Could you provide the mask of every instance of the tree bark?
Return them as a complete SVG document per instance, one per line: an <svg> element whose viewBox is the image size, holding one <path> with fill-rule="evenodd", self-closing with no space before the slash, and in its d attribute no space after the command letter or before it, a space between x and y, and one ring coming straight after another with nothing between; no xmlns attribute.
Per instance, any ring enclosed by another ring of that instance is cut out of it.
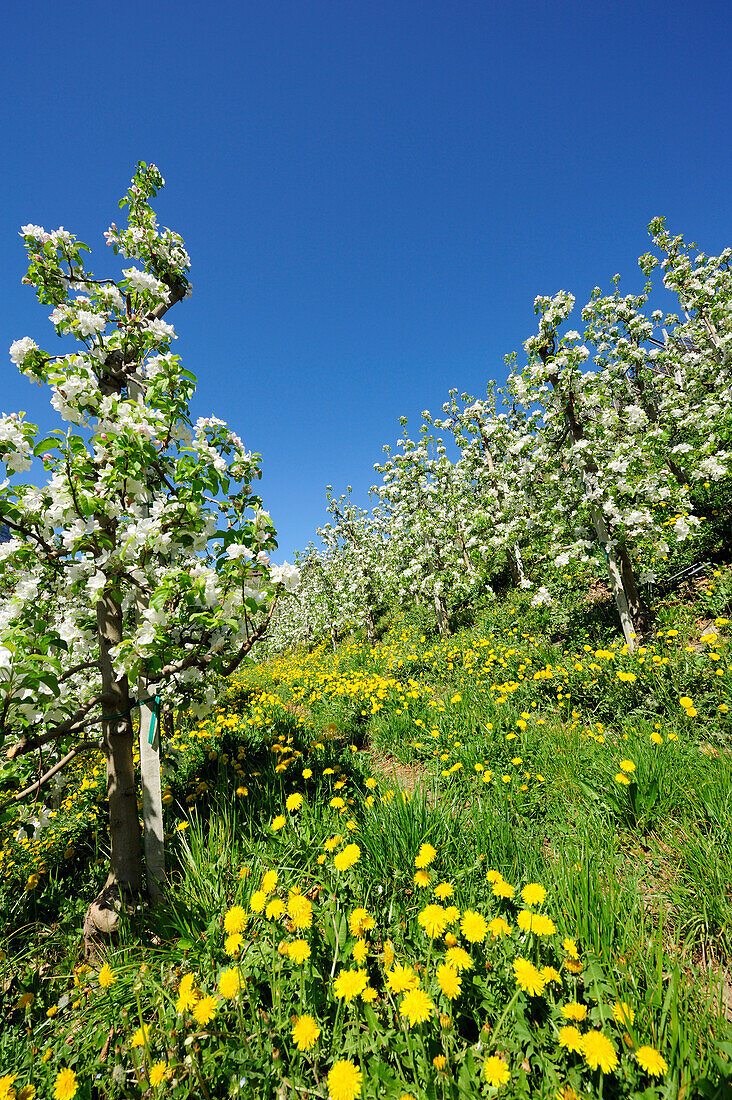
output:
<svg viewBox="0 0 732 1100"><path fill-rule="evenodd" d="M133 751L134 736L130 712L129 689L127 677L116 680L110 650L122 640L123 616L120 601L111 593L105 590L97 604L97 628L102 684L102 741L106 759L110 841L110 868L104 888L90 906L84 921L84 935L88 952L100 935L110 935L117 930L122 903L140 895L142 884L141 850Z"/></svg>
<svg viewBox="0 0 732 1100"><path fill-rule="evenodd" d="M434 594L434 603L438 633L443 637L449 634L449 629L446 605L444 599L440 593L437 585L435 585Z"/></svg>

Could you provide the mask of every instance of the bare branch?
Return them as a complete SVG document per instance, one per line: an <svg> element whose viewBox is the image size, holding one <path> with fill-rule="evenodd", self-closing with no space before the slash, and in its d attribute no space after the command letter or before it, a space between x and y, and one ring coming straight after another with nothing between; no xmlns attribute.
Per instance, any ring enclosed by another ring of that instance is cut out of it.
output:
<svg viewBox="0 0 732 1100"><path fill-rule="evenodd" d="M0 811L7 806L20 801L24 798L35 793L67 764L78 755L92 751L101 751L103 747L102 743L85 741L80 743L76 746L35 782L26 788L0 804Z"/></svg>

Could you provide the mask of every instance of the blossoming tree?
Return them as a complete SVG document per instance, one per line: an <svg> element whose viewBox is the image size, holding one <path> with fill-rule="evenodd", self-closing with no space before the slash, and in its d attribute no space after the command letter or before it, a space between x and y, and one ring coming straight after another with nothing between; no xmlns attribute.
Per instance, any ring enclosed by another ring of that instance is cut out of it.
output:
<svg viewBox="0 0 732 1100"><path fill-rule="evenodd" d="M145 704L140 721L148 890L157 895L163 876L158 744L160 705L205 713L213 698L214 677L231 674L265 630L278 591L298 583L294 566L270 566L269 551L276 546L274 527L250 486L260 475L258 460L223 422L213 417L191 421L189 406L196 380L170 349L176 332L163 316L189 293L189 258L179 234L159 227L150 202L164 182L156 166L140 163L121 206L129 209L126 229L113 224L105 235L113 252L133 261L117 280L97 277L83 265L87 247L63 228L50 232L31 224L21 230L29 258L27 277L60 336L73 338L74 349L52 356L26 336L9 349L12 361L29 380L51 386L51 403L68 426L39 441L37 428L18 414L0 416L0 456L8 475L0 485L0 518L13 537L0 547L0 736L8 762L1 773L7 801L37 796L64 766L81 753L102 750L106 760L109 807L110 862L107 883L86 917L88 934L112 929L121 900L141 894L143 873L133 748L132 709ZM35 456L49 475L44 487L19 483L15 475L28 471Z"/></svg>

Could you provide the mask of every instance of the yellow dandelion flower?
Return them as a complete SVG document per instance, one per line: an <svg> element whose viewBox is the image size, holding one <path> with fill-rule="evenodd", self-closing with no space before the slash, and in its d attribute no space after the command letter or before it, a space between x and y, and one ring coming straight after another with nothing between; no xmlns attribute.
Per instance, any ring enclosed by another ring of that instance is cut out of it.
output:
<svg viewBox="0 0 732 1100"><path fill-rule="evenodd" d="M113 970L108 964L104 964L101 968L98 975L98 982L101 988L106 989L111 987L117 980Z"/></svg>
<svg viewBox="0 0 732 1100"><path fill-rule="evenodd" d="M450 967L458 972L473 969L473 961L470 955L462 947L456 946L452 946L447 951L445 957L447 963Z"/></svg>
<svg viewBox="0 0 732 1100"><path fill-rule="evenodd" d="M200 1026L205 1026L215 1017L217 1008L217 1000L212 994L201 998L197 1003L193 1009L193 1015L195 1019Z"/></svg>
<svg viewBox="0 0 732 1100"><path fill-rule="evenodd" d="M510 899L514 896L515 890L513 886L501 879L493 883L492 890L495 897L506 899Z"/></svg>
<svg viewBox="0 0 732 1100"><path fill-rule="evenodd" d="M241 982L240 975L237 969L230 968L223 971L220 976L218 986L220 995L227 999L232 999L236 997L241 987Z"/></svg>
<svg viewBox="0 0 732 1100"><path fill-rule="evenodd" d="M53 1100L73 1100L78 1090L78 1082L76 1074L71 1068L62 1068L57 1075L54 1084Z"/></svg>
<svg viewBox="0 0 732 1100"><path fill-rule="evenodd" d="M278 831L282 829L285 825L287 820L285 815L277 815L273 820L271 824L272 831Z"/></svg>
<svg viewBox="0 0 732 1100"><path fill-rule="evenodd" d="M268 920L279 919L285 913L285 903L279 898L275 898L268 902L265 912L265 916Z"/></svg>
<svg viewBox="0 0 732 1100"><path fill-rule="evenodd" d="M241 933L246 929L248 917L245 909L240 906L233 906L226 912L224 920L224 929L228 934Z"/></svg>
<svg viewBox="0 0 732 1100"><path fill-rule="evenodd" d="M610 1039L601 1032L594 1030L584 1035L582 1039L581 1053L585 1061L593 1070L598 1068L604 1073L609 1073L614 1071L618 1064L618 1057L614 1046Z"/></svg>
<svg viewBox="0 0 732 1100"><path fill-rule="evenodd" d="M438 851L429 843L423 843L420 847L418 854L415 858L414 864L417 869L422 869L427 867L435 860Z"/></svg>
<svg viewBox="0 0 732 1100"><path fill-rule="evenodd" d="M337 871L344 871L350 869L360 858L361 854L361 850L357 844L353 843L348 845L339 853L334 857L334 865Z"/></svg>
<svg viewBox="0 0 732 1100"><path fill-rule="evenodd" d="M535 996L539 995L543 992L546 982L538 969L529 961L521 957L517 957L513 962L513 966L517 985L531 996Z"/></svg>
<svg viewBox="0 0 732 1100"><path fill-rule="evenodd" d="M614 1018L619 1025L625 1027L632 1026L635 1019L635 1012L625 1001L615 1003L612 1010Z"/></svg>
<svg viewBox="0 0 732 1100"><path fill-rule="evenodd" d="M440 900L445 900L454 895L454 889L452 885L447 882L442 882L435 887L434 892L435 896Z"/></svg>
<svg viewBox="0 0 732 1100"><path fill-rule="evenodd" d="M239 933L232 933L224 940L224 949L227 955L233 957L238 956L243 945L243 936Z"/></svg>
<svg viewBox="0 0 732 1100"><path fill-rule="evenodd" d="M313 909L312 904L309 899L299 894L291 894L288 901L287 910L293 924L296 929L307 929L311 927L313 916Z"/></svg>
<svg viewBox="0 0 732 1100"><path fill-rule="evenodd" d="M297 812L301 807L304 801L302 793L296 792L289 795L286 801L286 809L290 812Z"/></svg>
<svg viewBox="0 0 732 1100"><path fill-rule="evenodd" d="M348 1002L354 999L361 994L368 984L368 975L366 971L361 969L341 970L333 985L335 996Z"/></svg>
<svg viewBox="0 0 732 1100"><path fill-rule="evenodd" d="M437 979L441 991L448 999L453 1000L458 997L461 992L461 979L457 971L447 964L441 964L437 969Z"/></svg>
<svg viewBox="0 0 732 1100"><path fill-rule="evenodd" d="M522 888L521 897L526 905L535 906L542 906L546 897L546 890L540 883L529 883Z"/></svg>
<svg viewBox="0 0 732 1100"><path fill-rule="evenodd" d="M561 1012L565 1019L572 1020L578 1022L585 1020L588 1010L587 1006L576 1002L571 1002L561 1007Z"/></svg>
<svg viewBox="0 0 732 1100"><path fill-rule="evenodd" d="M504 1060L498 1056L494 1055L488 1057L484 1063L483 1070L486 1081L490 1086L499 1087L507 1083L510 1078L510 1072L508 1067Z"/></svg>
<svg viewBox="0 0 732 1100"><path fill-rule="evenodd" d="M296 1018L291 1031L293 1040L298 1050L302 1052L309 1050L315 1045L321 1033L321 1030L312 1016L307 1014Z"/></svg>
<svg viewBox="0 0 732 1100"><path fill-rule="evenodd" d="M394 993L399 993L416 989L419 985L419 979L413 969L408 966L404 966L400 963L396 963L388 972L386 976L386 983L390 991Z"/></svg>
<svg viewBox="0 0 732 1100"><path fill-rule="evenodd" d="M149 1027L143 1024L142 1026L135 1031L131 1038L131 1047L143 1047L149 1040Z"/></svg>
<svg viewBox="0 0 732 1100"><path fill-rule="evenodd" d="M368 952L367 943L365 939L358 939L352 950L352 957L358 966L362 966L367 958Z"/></svg>
<svg viewBox="0 0 732 1100"><path fill-rule="evenodd" d="M329 1100L354 1100L361 1095L362 1083L362 1070L349 1060L338 1060L329 1072L327 1079Z"/></svg>
<svg viewBox="0 0 732 1100"><path fill-rule="evenodd" d="M578 1054L582 1048L582 1044L583 1036L576 1026L572 1025L566 1025L559 1030L558 1041L559 1046Z"/></svg>
<svg viewBox="0 0 732 1100"><path fill-rule="evenodd" d="M428 994L423 990L416 988L406 992L399 1005L400 1015L408 1018L410 1027L427 1020L432 1014L434 1010L434 1005Z"/></svg>
<svg viewBox="0 0 732 1100"><path fill-rule="evenodd" d="M416 886L422 889L429 887L431 883L431 876L429 872L423 869L419 869L415 873L413 880Z"/></svg>
<svg viewBox="0 0 732 1100"><path fill-rule="evenodd" d="M460 928L464 936L472 943L482 943L485 939L488 933L488 926L486 920L480 913L469 909L464 912L460 925Z"/></svg>
<svg viewBox="0 0 732 1100"><path fill-rule="evenodd" d="M636 1052L636 1059L643 1070L650 1075L660 1077L666 1074L668 1069L667 1063L661 1054L653 1048L644 1044Z"/></svg>
<svg viewBox="0 0 732 1100"><path fill-rule="evenodd" d="M288 956L295 964L300 965L311 957L311 949L309 943L301 938L292 942L288 946Z"/></svg>
<svg viewBox="0 0 732 1100"><path fill-rule="evenodd" d="M167 1062L163 1061L159 1061L152 1066L149 1071L149 1078L150 1084L154 1087L158 1087L169 1075L169 1067Z"/></svg>
<svg viewBox="0 0 732 1100"><path fill-rule="evenodd" d="M352 935L358 937L362 937L365 932L372 930L375 926L375 921L365 908L358 907L349 915L349 927Z"/></svg>
<svg viewBox="0 0 732 1100"><path fill-rule="evenodd" d="M268 895L274 891L278 882L278 876L276 870L267 870L263 876L260 887L261 891Z"/></svg>
<svg viewBox="0 0 732 1100"><path fill-rule="evenodd" d="M448 923L445 910L442 906L435 904L429 904L418 914L418 922L430 938L434 939L442 935Z"/></svg>
<svg viewBox="0 0 732 1100"><path fill-rule="evenodd" d="M494 917L488 924L488 931L493 939L501 937L505 935L510 935L512 930L511 926L501 917Z"/></svg>

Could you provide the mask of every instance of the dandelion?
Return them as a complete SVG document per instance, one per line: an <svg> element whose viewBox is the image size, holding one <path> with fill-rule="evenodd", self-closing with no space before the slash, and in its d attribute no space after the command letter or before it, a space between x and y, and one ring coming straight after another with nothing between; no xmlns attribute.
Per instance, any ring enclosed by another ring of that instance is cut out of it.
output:
<svg viewBox="0 0 732 1100"><path fill-rule="evenodd" d="M268 920L279 919L285 913L285 906L283 901L279 898L274 898L266 905L265 915Z"/></svg>
<svg viewBox="0 0 732 1100"><path fill-rule="evenodd" d="M484 1063L483 1070L486 1081L490 1086L499 1087L508 1082L510 1078L510 1072L508 1067L504 1060L498 1056L493 1055L488 1057Z"/></svg>
<svg viewBox="0 0 732 1100"><path fill-rule="evenodd" d="M296 929L307 929L311 927L312 923L312 905L309 899L299 894L291 894L288 901L287 910L293 924Z"/></svg>
<svg viewBox="0 0 732 1100"><path fill-rule="evenodd" d="M586 1018L588 1010L586 1005L575 1002L571 1002L561 1007L561 1012L565 1019L581 1022Z"/></svg>
<svg viewBox="0 0 732 1100"><path fill-rule="evenodd" d="M350 869L360 859L361 851L358 845L354 843L348 845L339 853L334 857L334 865L337 871L344 871Z"/></svg>
<svg viewBox="0 0 732 1100"><path fill-rule="evenodd" d="M446 1057L443 1055L436 1055L432 1060L433 1065L435 1069L439 1072L444 1071L446 1064Z"/></svg>
<svg viewBox="0 0 732 1100"><path fill-rule="evenodd" d="M433 1002L426 992L418 988L414 988L407 992L402 999L399 1007L400 1015L408 1018L410 1027L423 1022L430 1017L434 1009Z"/></svg>
<svg viewBox="0 0 732 1100"><path fill-rule="evenodd" d="M636 765L632 761L628 760L621 760L619 766L621 770L627 773L633 773L636 769Z"/></svg>
<svg viewBox="0 0 732 1100"><path fill-rule="evenodd" d="M340 1060L334 1064L327 1076L329 1100L354 1100L361 1095L362 1081L362 1070L349 1060Z"/></svg>
<svg viewBox="0 0 732 1100"><path fill-rule="evenodd" d="M358 937L362 937L365 932L372 930L375 926L375 921L365 908L360 907L353 910L349 917L349 927L352 935Z"/></svg>
<svg viewBox="0 0 732 1100"><path fill-rule="evenodd" d="M546 983L542 975L532 963L522 957L518 957L513 961L513 965L517 985L531 996L535 996L540 995L543 991Z"/></svg>
<svg viewBox="0 0 732 1100"><path fill-rule="evenodd" d="M300 965L311 957L311 949L309 944L304 939L299 939L292 942L288 945L288 956L295 964Z"/></svg>
<svg viewBox="0 0 732 1100"><path fill-rule="evenodd" d="M218 986L220 995L227 999L233 999L239 993L241 986L241 980L238 970L234 968L230 968L223 971L220 976Z"/></svg>
<svg viewBox="0 0 732 1100"><path fill-rule="evenodd" d="M486 874L486 878L488 882L493 883L503 881L503 877L500 872L494 869L489 869Z"/></svg>
<svg viewBox="0 0 732 1100"><path fill-rule="evenodd" d="M154 1087L159 1086L167 1077L169 1073L168 1063L164 1061L161 1061L154 1064L149 1071L149 1078L150 1084Z"/></svg>
<svg viewBox="0 0 732 1100"><path fill-rule="evenodd" d="M614 1046L609 1038L599 1031L592 1031L583 1036L582 1041L581 1052L585 1061L593 1070L598 1068L604 1073L611 1073L618 1066L618 1057Z"/></svg>
<svg viewBox="0 0 732 1100"><path fill-rule="evenodd" d="M460 972L473 969L473 961L470 955L462 947L456 946L452 946L447 951L445 957L447 964L453 969L460 973Z"/></svg>
<svg viewBox="0 0 732 1100"><path fill-rule="evenodd" d="M117 980L112 968L108 964L104 964L101 968L98 975L98 982L101 988L106 989L111 987Z"/></svg>
<svg viewBox="0 0 732 1100"><path fill-rule="evenodd" d="M429 843L423 843L420 847L418 854L413 863L417 869L423 869L427 867L433 862L436 857L437 853L436 849Z"/></svg>
<svg viewBox="0 0 732 1100"><path fill-rule="evenodd" d="M295 812L300 809L303 803L303 794L296 792L288 796L286 803L286 809L290 812Z"/></svg>
<svg viewBox="0 0 732 1100"><path fill-rule="evenodd" d="M295 1019L291 1033L294 1042L298 1050L302 1052L309 1050L315 1045L321 1033L321 1030L312 1015L305 1014Z"/></svg>
<svg viewBox="0 0 732 1100"><path fill-rule="evenodd" d="M635 1012L625 1001L620 1002L616 1002L613 1007L613 1015L617 1023L621 1026L627 1027L633 1025L635 1018Z"/></svg>
<svg viewBox="0 0 732 1100"><path fill-rule="evenodd" d="M262 878L260 889L267 895L271 894L276 888L278 881L278 876L276 870L267 870Z"/></svg>
<svg viewBox="0 0 732 1100"><path fill-rule="evenodd" d="M541 906L546 898L546 890L541 884L535 883L529 883L522 888L521 897L526 905L537 906Z"/></svg>
<svg viewBox="0 0 732 1100"><path fill-rule="evenodd" d="M488 930L494 940L505 935L510 935L512 930L511 926L501 917L494 917L488 924Z"/></svg>
<svg viewBox="0 0 732 1100"><path fill-rule="evenodd" d="M661 1054L653 1048L644 1044L636 1052L636 1058L642 1069L650 1075L660 1077L667 1073L668 1067L667 1063Z"/></svg>
<svg viewBox="0 0 732 1100"><path fill-rule="evenodd" d="M431 904L425 907L418 915L418 922L430 938L434 939L442 935L448 923L444 908L441 905Z"/></svg>
<svg viewBox="0 0 732 1100"><path fill-rule="evenodd" d="M54 1091L53 1095L56 1100L73 1100L78 1090L78 1082L76 1074L71 1068L63 1068L57 1074L54 1085Z"/></svg>
<svg viewBox="0 0 732 1100"><path fill-rule="evenodd" d="M265 908L267 900L267 895L264 890L258 890L253 893L250 899L250 909L257 914L261 914Z"/></svg>
<svg viewBox="0 0 732 1100"><path fill-rule="evenodd" d="M558 1042L559 1046L578 1054L582 1049L583 1036L576 1026L572 1025L563 1026L559 1031Z"/></svg>
<svg viewBox="0 0 732 1100"><path fill-rule="evenodd" d="M368 952L367 944L365 939L358 939L352 950L352 957L358 966L362 966L367 958Z"/></svg>
<svg viewBox="0 0 732 1100"><path fill-rule="evenodd" d="M441 991L448 999L453 1000L458 997L461 992L461 979L457 971L447 964L442 964L437 969L437 979Z"/></svg>
<svg viewBox="0 0 732 1100"><path fill-rule="evenodd" d="M0 1100L16 1100L16 1093L13 1087L13 1084L17 1078L17 1074L7 1074L0 1077Z"/></svg>
<svg viewBox="0 0 732 1100"><path fill-rule="evenodd" d="M144 1024L135 1031L131 1038L131 1047L143 1047L149 1040L149 1027Z"/></svg>
<svg viewBox="0 0 732 1100"><path fill-rule="evenodd" d="M224 929L228 934L239 933L243 932L246 928L248 917L246 910L239 906L233 906L226 912L224 920Z"/></svg>
<svg viewBox="0 0 732 1100"><path fill-rule="evenodd" d="M616 782L622 785L626 786L630 786L631 781L627 775L623 772L619 772L614 777Z"/></svg>
<svg viewBox="0 0 732 1100"><path fill-rule="evenodd" d="M423 869L416 870L413 880L416 886L422 889L429 887L431 883L431 876L429 872Z"/></svg>
<svg viewBox="0 0 732 1100"><path fill-rule="evenodd" d="M333 985L335 996L348 1002L354 999L361 994L368 984L368 975L366 971L361 969L341 970Z"/></svg>
<svg viewBox="0 0 732 1100"><path fill-rule="evenodd" d="M450 897L452 897L454 893L454 889L452 885L446 882L442 882L435 887L434 892L435 896L440 900L445 900Z"/></svg>
<svg viewBox="0 0 732 1100"><path fill-rule="evenodd" d="M216 1015L217 1004L216 997L209 995L201 998L197 1003L193 1009L193 1015L198 1024L203 1027L207 1025Z"/></svg>
<svg viewBox="0 0 732 1100"><path fill-rule="evenodd" d="M482 943L485 939L488 932L488 926L484 917L476 911L470 910L465 910L460 924L460 928L464 936L472 943Z"/></svg>
<svg viewBox="0 0 732 1100"><path fill-rule="evenodd" d="M395 993L399 993L416 989L419 985L419 979L414 971L411 967L396 963L389 971L386 976L386 982L391 992Z"/></svg>
<svg viewBox="0 0 732 1100"><path fill-rule="evenodd" d="M224 940L224 949L227 955L231 957L238 956L243 945L243 936L239 933L232 933Z"/></svg>
<svg viewBox="0 0 732 1100"><path fill-rule="evenodd" d="M509 899L514 896L515 890L513 886L501 879L493 883L492 890L495 897L505 899Z"/></svg>
<svg viewBox="0 0 732 1100"><path fill-rule="evenodd" d="M285 815L277 815L273 820L271 824L272 831L278 831L282 829L286 823L286 819Z"/></svg>

